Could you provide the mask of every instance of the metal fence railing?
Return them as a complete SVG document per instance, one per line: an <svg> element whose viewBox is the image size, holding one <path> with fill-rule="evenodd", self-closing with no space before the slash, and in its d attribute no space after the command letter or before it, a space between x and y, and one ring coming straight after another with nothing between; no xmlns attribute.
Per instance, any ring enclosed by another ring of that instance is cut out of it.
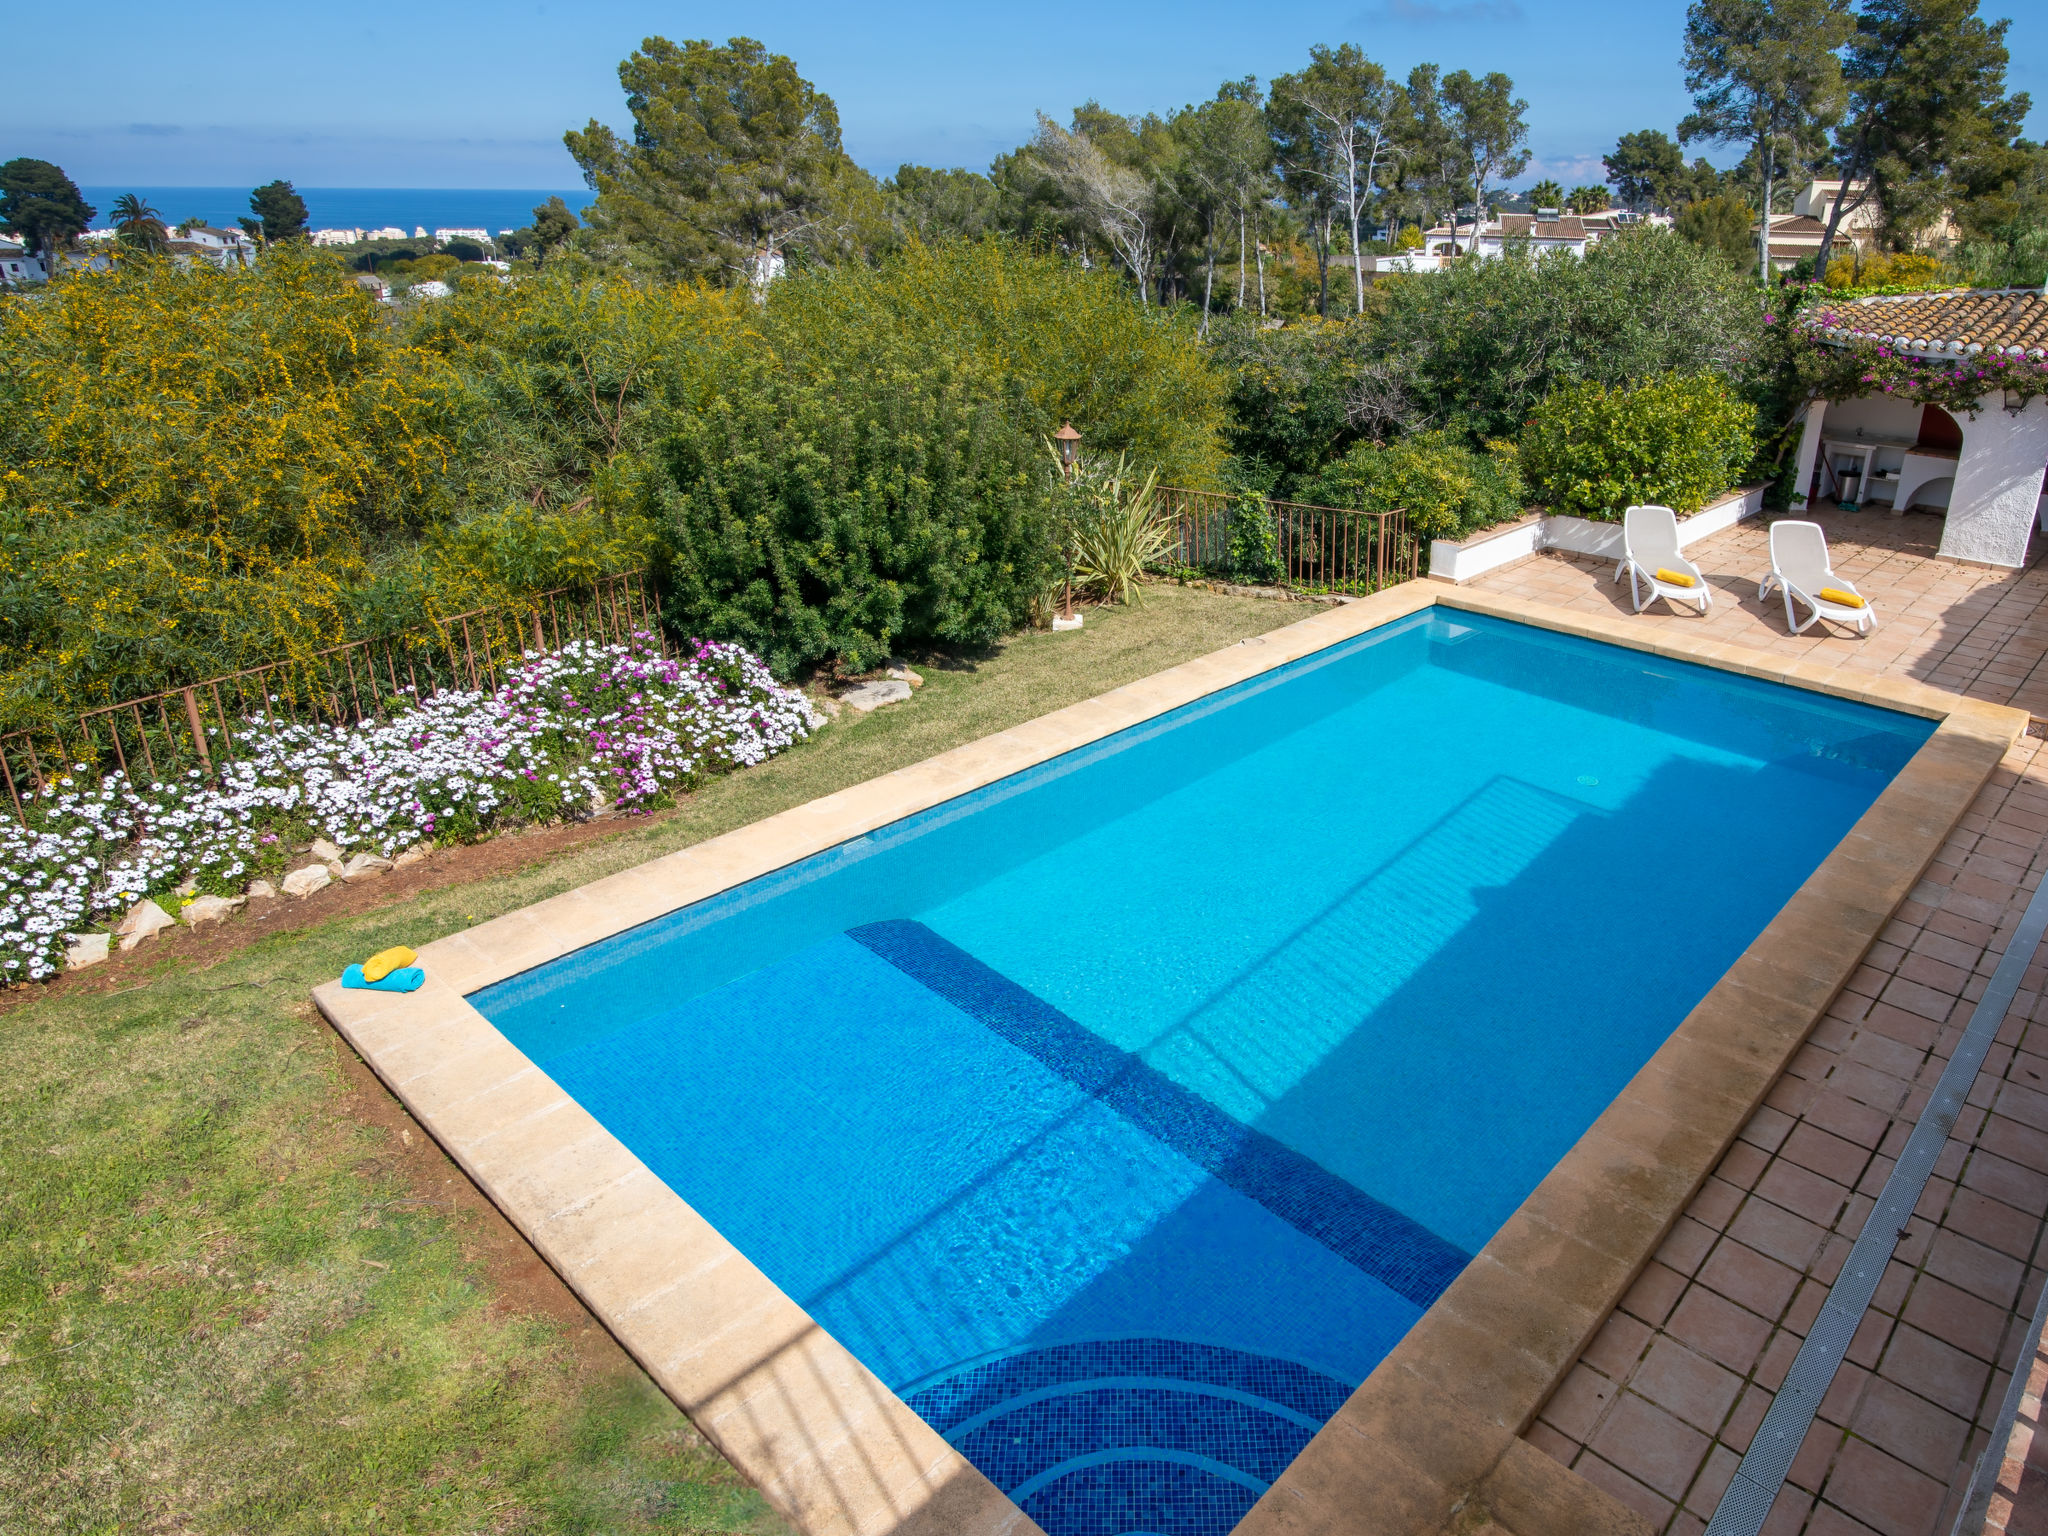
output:
<svg viewBox="0 0 2048 1536"><path fill-rule="evenodd" d="M207 776L242 753L238 732L251 720L350 723L376 718L445 690L496 688L501 670L527 650L552 649L579 637L615 642L638 628L660 634L655 593L645 571L615 574L590 585L550 590L503 608L474 610L386 636L371 637L84 711L72 732L21 730L0 736L0 777L17 818L24 818L23 792L41 793L73 763L122 772L139 785L198 769Z"/></svg>
<svg viewBox="0 0 2048 1536"><path fill-rule="evenodd" d="M1411 530L1404 510L1372 512L1267 499L1282 584L1307 591L1364 594L1421 576L1427 556L1427 542ZM1231 515L1234 498L1224 493L1161 486L1157 495L1181 528L1177 562L1182 569L1226 576L1231 570Z"/></svg>

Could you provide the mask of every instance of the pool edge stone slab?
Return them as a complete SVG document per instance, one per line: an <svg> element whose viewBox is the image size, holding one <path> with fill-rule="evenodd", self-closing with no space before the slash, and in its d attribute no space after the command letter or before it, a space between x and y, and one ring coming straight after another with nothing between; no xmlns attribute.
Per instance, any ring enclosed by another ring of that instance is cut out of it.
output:
<svg viewBox="0 0 2048 1536"><path fill-rule="evenodd" d="M465 1000L471 992L1211 694L1430 607L1475 612L1936 719L1936 733L1469 1267L1291 1464L1238 1528L1246 1536L1427 1532L1486 1523L1519 1536L1648 1531L1620 1502L1519 1439L1853 971L2027 722L2026 714L1861 670L1826 667L1478 592L1416 581L1313 616L425 945L428 985L409 997L317 987L319 1010L672 1398L789 1521L811 1536L1030 1536L1040 1528L575 1102L545 1109L560 1090ZM468 1118L499 1093L540 1115L546 1136L503 1135ZM654 1274L624 1256L650 1248L674 1257Z"/></svg>

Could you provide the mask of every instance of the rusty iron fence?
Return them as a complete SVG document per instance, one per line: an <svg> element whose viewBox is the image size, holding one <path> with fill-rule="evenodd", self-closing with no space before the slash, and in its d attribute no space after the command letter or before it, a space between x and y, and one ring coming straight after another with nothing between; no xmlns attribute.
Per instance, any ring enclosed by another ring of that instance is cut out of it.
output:
<svg viewBox="0 0 2048 1536"><path fill-rule="evenodd" d="M1306 591L1362 595L1421 576L1427 559L1427 542L1410 529L1405 511L1371 512L1268 499L1264 504L1272 520L1281 584ZM1179 525L1178 569L1226 577L1231 571L1230 527L1233 498L1225 493L1161 487L1157 495Z"/></svg>
<svg viewBox="0 0 2048 1536"><path fill-rule="evenodd" d="M638 629L661 635L656 594L647 572L636 571L535 594L515 605L467 612L389 635L371 637L84 711L72 732L21 730L0 736L0 776L17 818L25 819L23 792L40 793L77 762L94 771L119 770L140 786L196 770L208 777L241 754L238 731L250 721L351 724L377 718L443 691L495 689L502 669L528 650L554 649L575 638L616 642Z"/></svg>

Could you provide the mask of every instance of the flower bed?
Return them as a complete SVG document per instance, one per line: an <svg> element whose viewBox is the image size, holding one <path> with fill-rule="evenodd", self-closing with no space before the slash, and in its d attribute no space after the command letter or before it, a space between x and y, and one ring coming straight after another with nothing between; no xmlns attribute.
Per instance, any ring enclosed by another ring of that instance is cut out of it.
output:
<svg viewBox="0 0 2048 1536"><path fill-rule="evenodd" d="M468 841L512 822L538 823L586 815L609 806L645 810L712 774L761 762L810 734L821 722L801 693L776 685L761 660L737 646L695 642L684 659L664 657L652 635L637 634L621 645L582 641L522 659L496 694L448 691L387 720L344 726L244 721L237 733L242 755L209 784L195 769L183 780L139 789L119 773L92 780L83 764L27 805L29 825L0 829L0 981L41 980L61 970L70 935L103 926L105 916L189 882L200 893L234 896L256 879L282 873L295 849L323 837L342 851L391 856L416 844Z"/></svg>

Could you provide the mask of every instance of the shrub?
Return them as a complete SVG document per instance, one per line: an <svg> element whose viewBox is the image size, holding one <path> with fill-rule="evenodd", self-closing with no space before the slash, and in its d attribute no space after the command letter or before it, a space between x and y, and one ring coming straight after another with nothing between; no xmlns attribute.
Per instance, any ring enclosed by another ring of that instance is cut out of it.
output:
<svg viewBox="0 0 2048 1536"><path fill-rule="evenodd" d="M1072 420L1092 453L1128 453L1138 462L1158 469L1163 484L1208 486L1222 469L1223 387L1204 356L1188 312L1138 306L1123 281L1107 271L993 236L976 242L913 243L877 264L798 272L771 285L760 330L784 364L854 375L886 359L901 361L912 343L919 368L960 365L1003 387L1004 409L1032 443Z"/></svg>
<svg viewBox="0 0 2048 1536"><path fill-rule="evenodd" d="M664 448L664 473L649 482L650 510L663 526L669 623L686 631L736 641L765 656L779 676L831 659L856 672L881 663L901 642L980 648L1024 621L1054 562L1048 501L1052 479L1031 439L1015 425L1017 401L959 368L924 369L900 359L846 375L757 364L700 412L684 417Z"/></svg>
<svg viewBox="0 0 2048 1536"><path fill-rule="evenodd" d="M1282 574L1275 521L1265 496L1248 490L1233 497L1228 514L1228 571L1232 581L1255 585L1269 585L1279 581Z"/></svg>
<svg viewBox="0 0 2048 1536"><path fill-rule="evenodd" d="M692 644L678 658L664 657L651 634L614 645L584 640L519 661L496 696L465 692L439 694L391 718L346 726L246 719L235 730L242 756L224 765L217 785L193 775L140 791L117 773L95 783L83 764L26 805L29 826L0 821L0 983L45 979L61 968L68 937L149 894L176 911L175 887L188 876L208 893L231 894L287 867L289 849L319 835L348 850L391 855L417 842L472 839L510 821L548 821L587 813L604 803L643 810L713 774L760 762L808 735L820 723L801 694L775 686L759 660L731 646Z"/></svg>
<svg viewBox="0 0 2048 1536"><path fill-rule="evenodd" d="M1957 276L1939 257L1915 252L1862 254L1859 250L1856 254L1833 257L1829 264L1824 285L1831 290L1892 288L1910 291L1955 284Z"/></svg>
<svg viewBox="0 0 2048 1536"><path fill-rule="evenodd" d="M1629 504L1662 504L1685 516L1731 485L1753 455L1755 408L1736 396L1724 380L1710 375L1672 376L1618 389L1595 383L1570 385L1553 392L1538 407L1522 437L1523 461L1531 483L1551 510L1600 519L1618 519Z"/></svg>
<svg viewBox="0 0 2048 1536"><path fill-rule="evenodd" d="M1331 466L1310 486L1311 498L1324 504L1373 511L1406 509L1411 528L1423 538L1455 539L1478 529L1523 515L1523 484L1513 444L1490 442L1486 454L1474 452L1440 432L1417 434L1388 446L1361 444Z"/></svg>
<svg viewBox="0 0 2048 1536"><path fill-rule="evenodd" d="M1665 231L1645 229L1607 237L1580 258L1564 252L1459 262L1444 272L1386 284L1388 309L1366 351L1398 367L1405 396L1428 423L1471 441L1516 435L1538 401L1563 383L1592 382L1614 385L1670 373L1720 372L1741 380L1750 377L1764 325L1755 287L1711 254Z"/></svg>
<svg viewBox="0 0 2048 1536"><path fill-rule="evenodd" d="M1348 403L1355 384L1373 358L1374 340L1366 322L1325 322L1311 318L1268 330L1256 314L1246 311L1217 319L1212 326L1211 361L1228 389L1229 412L1228 439L1232 454L1242 461L1264 465L1273 476L1273 493L1288 498L1361 434L1349 420Z"/></svg>

